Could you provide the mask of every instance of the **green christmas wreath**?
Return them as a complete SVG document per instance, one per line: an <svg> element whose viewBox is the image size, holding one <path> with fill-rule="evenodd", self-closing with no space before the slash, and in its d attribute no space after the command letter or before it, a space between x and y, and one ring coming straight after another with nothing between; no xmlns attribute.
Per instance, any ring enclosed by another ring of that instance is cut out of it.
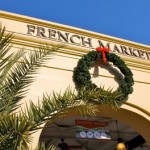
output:
<svg viewBox="0 0 150 150"><path fill-rule="evenodd" d="M78 89L80 89L83 87L85 87L89 89L96 88L104 90L100 87L98 88L91 80L91 76L89 72L89 70L98 58L102 58L104 61L104 63L108 61L113 63L114 66L118 67L120 71L124 76L122 83L120 84L116 91L110 93L109 96L113 96L111 95L115 93L120 93L120 96L116 99L119 100L125 100L128 96L130 94L133 92L133 83L134 85L133 75L131 71L127 66L123 60L118 56L113 53L109 53L109 49L107 48L101 48L99 47L95 49L98 51L91 51L87 54L82 57L78 62L77 67L75 67L73 77L73 79Z"/></svg>

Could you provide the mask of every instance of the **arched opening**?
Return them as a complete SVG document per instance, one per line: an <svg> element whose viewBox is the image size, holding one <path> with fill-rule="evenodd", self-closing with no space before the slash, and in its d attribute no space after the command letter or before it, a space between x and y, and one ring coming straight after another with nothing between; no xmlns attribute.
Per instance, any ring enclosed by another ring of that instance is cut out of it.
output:
<svg viewBox="0 0 150 150"><path fill-rule="evenodd" d="M116 148L118 136L120 136L125 144L129 144L130 142L130 146L129 150L133 149L134 150L149 150L150 148L148 145L150 145L150 136L148 132L150 131L150 122L143 117L135 113L125 109L120 108L122 109L117 110L117 111L109 107L103 106L98 106L99 110L96 115L97 116L81 116L75 112L69 111L68 116L65 117L60 119L56 119L53 124L49 124L47 123L41 133L40 138L40 142L44 142L47 147L50 145L55 145L57 146L62 143L62 140L64 140L63 142L68 144L69 150L108 150L110 149L115 150ZM75 122L75 120L84 120L93 121L106 122L108 123L107 130L110 136L110 140L109 138L98 139L94 138L83 137L85 138L79 137L77 135L77 130Z"/></svg>

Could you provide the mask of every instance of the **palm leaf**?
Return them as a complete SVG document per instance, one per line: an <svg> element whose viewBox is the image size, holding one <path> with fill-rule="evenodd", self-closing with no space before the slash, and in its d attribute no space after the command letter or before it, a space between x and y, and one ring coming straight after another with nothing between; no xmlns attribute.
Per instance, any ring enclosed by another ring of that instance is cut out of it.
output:
<svg viewBox="0 0 150 150"><path fill-rule="evenodd" d="M82 88L78 93L79 98L83 100L83 101L87 101L87 103L91 103L91 102L95 104L102 105L107 105L111 106L111 107L116 109L119 108L120 104L116 99L119 99L117 98L121 96L122 95L118 92L112 92L112 89L105 90L102 88L98 88L92 89Z"/></svg>
<svg viewBox="0 0 150 150"><path fill-rule="evenodd" d="M58 150L60 149L55 146L51 145L50 147L46 148L44 143L40 143L38 147L37 146L36 150Z"/></svg>
<svg viewBox="0 0 150 150"><path fill-rule="evenodd" d="M12 111L15 109L16 109L16 103L22 99L26 91L26 88L33 82L34 76L33 76L40 67L49 57L48 57L52 52L54 49L55 48L41 47L40 46L39 50L31 52L28 56L23 56L22 55L22 52L18 52L20 53L14 56L18 57L17 56L22 56L21 59L20 62L16 62L15 65L10 67L11 62L4 68L7 68L3 71L3 75L4 73L5 77L3 77L3 82L1 83L0 90L0 95L1 105L6 107L0 107L1 109L0 111L4 111L6 109Z"/></svg>
<svg viewBox="0 0 150 150"><path fill-rule="evenodd" d="M31 141L31 134L41 128L42 128L40 125L48 121L49 119L49 123L52 123L53 121L54 120L68 115L68 113L73 112L78 112L78 114L85 115L95 115L96 108L92 104L88 105L84 102L78 99L77 95L69 89L67 89L63 94L59 93L53 93L53 96L44 95L43 97L43 101L42 102L35 105L34 103L30 102L30 107L28 106L25 112L22 110L19 114L11 113L12 114L6 113L1 113L0 120L0 135L4 137L3 142L0 143L1 146L2 144L2 147L6 146L11 149L11 145L13 144L15 148L14 150L16 150L18 146L21 147L28 148L28 145Z"/></svg>
<svg viewBox="0 0 150 150"><path fill-rule="evenodd" d="M10 33L6 34L5 27L2 27L2 25L0 25L0 73L1 71L1 70L5 65L7 62L10 57L11 59L12 54L10 54L8 55L9 50L10 52L11 47L10 43L12 38L12 34Z"/></svg>
<svg viewBox="0 0 150 150"><path fill-rule="evenodd" d="M22 114L26 114L28 116L28 120L32 120L31 121L33 125L32 131L37 130L37 128L39 128L41 124L43 124L45 121L50 120L52 121L53 119L63 117L67 115L69 111L75 111L82 115L95 115L96 110L97 112L95 105L93 104L86 105L86 102L80 100L75 92L70 89L67 89L63 94L59 93L53 93L53 95L52 96L47 94L48 95L43 95L43 100L37 104L35 104L32 102L31 101L29 107L31 108L27 107L25 112Z"/></svg>

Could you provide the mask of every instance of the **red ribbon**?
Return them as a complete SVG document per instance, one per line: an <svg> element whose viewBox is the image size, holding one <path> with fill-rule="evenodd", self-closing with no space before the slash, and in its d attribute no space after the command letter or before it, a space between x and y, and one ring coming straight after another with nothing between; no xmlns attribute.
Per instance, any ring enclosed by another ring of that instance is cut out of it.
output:
<svg viewBox="0 0 150 150"><path fill-rule="evenodd" d="M106 53L109 53L110 49L109 48L97 47L96 50L97 51L102 53L102 57L105 64L107 62Z"/></svg>

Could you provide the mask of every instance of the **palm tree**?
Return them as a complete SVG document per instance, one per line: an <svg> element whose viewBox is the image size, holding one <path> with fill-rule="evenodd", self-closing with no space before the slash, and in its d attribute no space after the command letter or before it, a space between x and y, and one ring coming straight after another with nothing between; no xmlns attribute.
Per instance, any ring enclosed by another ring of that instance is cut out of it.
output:
<svg viewBox="0 0 150 150"><path fill-rule="evenodd" d="M32 141L32 134L42 127L40 125L44 123L48 120L52 121L53 119L57 117L66 115L67 111L67 108L71 108L76 111L80 111L82 114L86 114L93 115L95 110L93 104L86 105L87 100L81 100L81 95L75 93L69 89L68 89L62 94L53 93L53 96L48 95L44 95L41 101L36 105L30 101L30 105L26 107L26 109L21 111L17 113L15 111L19 106L18 102L24 98L26 92L34 78L33 79L33 75L45 62L54 51L58 50L59 46L53 47L44 46L40 46L38 50L33 51L27 54L22 50L9 54L11 47L10 43L12 39L12 33L5 33L5 27L0 26L0 150L21 150L25 149L25 150L29 149L29 145Z"/></svg>

